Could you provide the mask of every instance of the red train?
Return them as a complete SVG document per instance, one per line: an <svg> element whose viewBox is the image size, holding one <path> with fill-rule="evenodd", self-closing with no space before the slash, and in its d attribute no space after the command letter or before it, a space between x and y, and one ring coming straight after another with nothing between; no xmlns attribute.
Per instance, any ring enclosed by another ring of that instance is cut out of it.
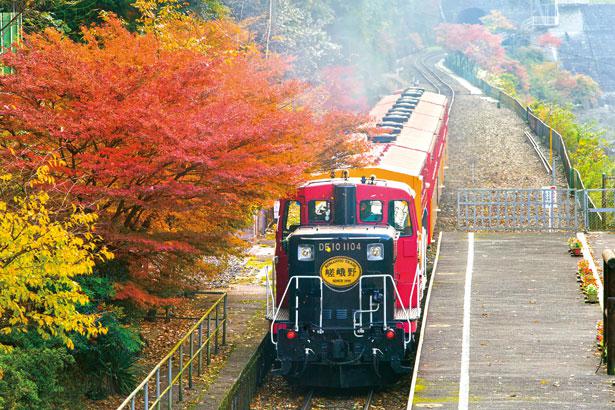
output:
<svg viewBox="0 0 615 410"><path fill-rule="evenodd" d="M408 358L414 347L414 339L425 285L426 249L432 238L440 195L443 184L448 117L446 97L416 88L411 88L383 98L370 113L384 133L372 138L372 148L379 161L368 168L342 170L319 176L299 187L295 197L282 200L276 240L275 266L270 306L271 338L276 348L275 372L298 384L310 386L349 387L387 385L409 371Z"/></svg>

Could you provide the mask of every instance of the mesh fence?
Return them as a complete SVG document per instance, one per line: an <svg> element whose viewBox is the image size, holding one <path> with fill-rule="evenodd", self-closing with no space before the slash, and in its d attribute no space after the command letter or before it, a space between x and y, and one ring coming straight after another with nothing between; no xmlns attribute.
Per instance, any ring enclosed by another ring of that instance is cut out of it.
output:
<svg viewBox="0 0 615 410"><path fill-rule="evenodd" d="M490 231L577 231L579 224L578 201L575 200L576 194L574 190L564 189L553 190L549 189L462 189L458 191L457 212L457 220L458 228L462 230L477 231L485 230Z"/></svg>
<svg viewBox="0 0 615 410"><path fill-rule="evenodd" d="M488 83L477 76L479 66L460 53L449 54L446 60L448 66L459 75L471 82L478 87L487 95L498 100L500 104L512 110L526 122L535 135L537 135L543 144L549 145L552 137L554 153L560 158L563 165L568 186L572 190L582 190L586 189L579 172L573 166L562 136L555 130L550 127L534 114L530 108L523 105L520 101ZM585 230L596 229L615 229L615 227L608 223L605 215L609 213L615 213L613 206L604 207L597 204L597 200L602 201L602 196L595 193L596 190L589 190L589 194L582 197L576 201L577 205L586 214L582 219L586 224ZM601 208L602 212L594 211Z"/></svg>

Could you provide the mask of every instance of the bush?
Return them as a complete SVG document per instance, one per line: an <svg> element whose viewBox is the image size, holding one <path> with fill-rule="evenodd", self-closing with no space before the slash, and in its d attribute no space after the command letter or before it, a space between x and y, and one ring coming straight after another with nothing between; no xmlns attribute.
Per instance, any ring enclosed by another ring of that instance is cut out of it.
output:
<svg viewBox="0 0 615 410"><path fill-rule="evenodd" d="M92 399L102 399L113 393L128 394L136 385L137 380L135 364L143 344L140 337L135 329L127 325L123 325L113 313L106 313L101 321L109 330L107 334L89 342L82 338L75 341L76 349L74 356L84 377L86 395Z"/></svg>
<svg viewBox="0 0 615 410"><path fill-rule="evenodd" d="M66 392L63 387L65 376L75 361L64 346L55 347L15 348L9 353L0 351L0 408L17 410L26 409L36 409L40 410L70 407L71 401L66 396Z"/></svg>
<svg viewBox="0 0 615 410"><path fill-rule="evenodd" d="M80 336L74 338L75 346L74 356L83 377L86 394L90 399L102 399L113 393L127 394L135 387L137 381L135 363L142 348L143 344L137 330L126 321L123 309L117 306L110 304L114 295L114 289L110 278L102 275L101 271L97 270L98 276L81 277L80 284L92 302L82 308L88 312L99 311L104 312L101 318L101 322L108 330L107 334L101 335L95 339L89 340Z"/></svg>

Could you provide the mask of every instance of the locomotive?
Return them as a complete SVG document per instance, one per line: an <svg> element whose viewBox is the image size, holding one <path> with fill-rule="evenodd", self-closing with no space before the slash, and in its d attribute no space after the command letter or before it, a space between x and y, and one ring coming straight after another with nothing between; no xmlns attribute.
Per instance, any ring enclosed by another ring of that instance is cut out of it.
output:
<svg viewBox="0 0 615 410"><path fill-rule="evenodd" d="M444 177L448 115L446 97L417 88L410 88L382 98L369 114L384 133L371 138L371 149L378 162L368 167L334 171L329 175L318 175L298 188L295 197L281 200L277 232L273 276L268 294L271 343L275 344L276 358L273 373L285 376L291 383L307 386L344 388L388 385L410 371L409 356L415 346L415 338L426 281L426 249L432 238Z"/></svg>

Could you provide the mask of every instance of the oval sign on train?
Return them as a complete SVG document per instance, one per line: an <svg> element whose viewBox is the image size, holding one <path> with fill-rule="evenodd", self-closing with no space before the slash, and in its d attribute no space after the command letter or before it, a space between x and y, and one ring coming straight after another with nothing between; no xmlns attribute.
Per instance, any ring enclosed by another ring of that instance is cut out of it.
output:
<svg viewBox="0 0 615 410"><path fill-rule="evenodd" d="M320 271L320 276L327 285L337 288L345 288L354 285L360 278L362 271L361 265L354 259L344 256L337 256L327 259L322 265Z"/></svg>

